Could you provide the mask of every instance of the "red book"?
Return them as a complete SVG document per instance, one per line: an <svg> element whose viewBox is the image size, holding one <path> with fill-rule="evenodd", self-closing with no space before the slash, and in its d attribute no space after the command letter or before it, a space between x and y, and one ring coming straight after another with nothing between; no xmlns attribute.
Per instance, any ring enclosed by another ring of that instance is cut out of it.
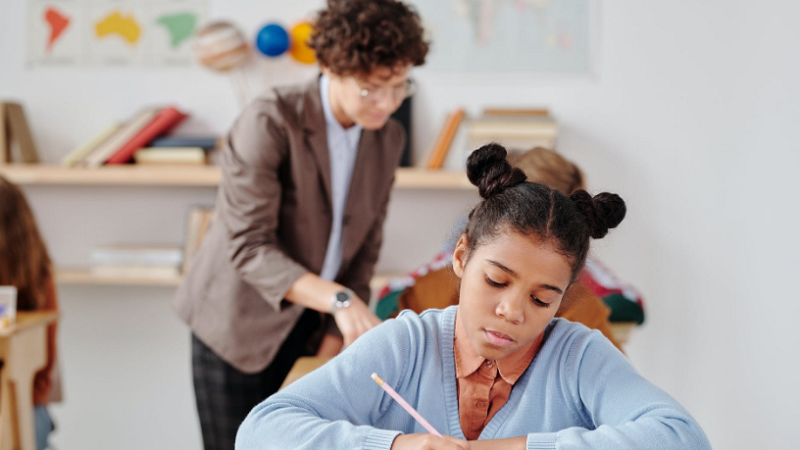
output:
<svg viewBox="0 0 800 450"><path fill-rule="evenodd" d="M128 162L132 159L135 152L149 143L154 139L166 133L188 117L188 115L171 106L169 106L160 111L158 115L146 126L137 134L121 147L107 160L106 164L123 164Z"/></svg>

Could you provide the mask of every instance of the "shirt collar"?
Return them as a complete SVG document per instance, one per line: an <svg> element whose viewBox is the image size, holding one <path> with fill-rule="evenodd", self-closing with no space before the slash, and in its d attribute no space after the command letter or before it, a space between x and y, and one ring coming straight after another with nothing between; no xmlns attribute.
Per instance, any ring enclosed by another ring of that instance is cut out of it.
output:
<svg viewBox="0 0 800 450"><path fill-rule="evenodd" d="M326 125L340 132L356 135L360 134L361 130L361 125L356 124L349 128L345 129L338 121L333 113L330 103L330 78L323 74L320 78L320 91L323 109Z"/></svg>
<svg viewBox="0 0 800 450"><path fill-rule="evenodd" d="M537 353L542 343L544 333L541 333L533 342L502 359L496 362L498 370L503 379L509 384L514 385L521 375L525 372Z"/></svg>
<svg viewBox="0 0 800 450"><path fill-rule="evenodd" d="M455 324L454 347L456 374L459 379L468 377L478 370L486 360L475 351L469 340L457 310ZM496 362L497 368L501 376L507 383L514 385L530 364L540 348L545 333L541 333L534 341L504 358Z"/></svg>
<svg viewBox="0 0 800 450"><path fill-rule="evenodd" d="M471 375L478 370L485 361L474 349L469 340L458 310L456 314L454 342L454 348L456 371L457 379L465 378Z"/></svg>

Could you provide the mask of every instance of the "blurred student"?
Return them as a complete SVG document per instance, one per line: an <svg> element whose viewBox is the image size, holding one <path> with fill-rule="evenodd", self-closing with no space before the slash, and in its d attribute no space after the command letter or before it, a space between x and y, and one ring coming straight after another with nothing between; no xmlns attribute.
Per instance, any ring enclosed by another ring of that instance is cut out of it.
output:
<svg viewBox="0 0 800 450"><path fill-rule="evenodd" d="M58 309L58 305L51 261L32 212L22 192L17 186L0 176L0 285L17 287L17 311L49 310L54 311ZM47 358L45 367L35 374L33 386L34 419L37 450L42 450L48 447L48 438L54 427L47 408L53 384L53 373L56 357L56 323L47 326Z"/></svg>

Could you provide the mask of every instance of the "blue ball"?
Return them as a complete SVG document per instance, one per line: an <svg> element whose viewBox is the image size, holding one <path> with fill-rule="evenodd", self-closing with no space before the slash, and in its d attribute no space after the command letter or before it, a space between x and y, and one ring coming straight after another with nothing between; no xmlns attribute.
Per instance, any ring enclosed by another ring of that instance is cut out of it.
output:
<svg viewBox="0 0 800 450"><path fill-rule="evenodd" d="M281 55L288 50L290 43L289 35L283 27L277 24L268 24L259 31L256 37L256 47L260 52L269 57L276 57Z"/></svg>

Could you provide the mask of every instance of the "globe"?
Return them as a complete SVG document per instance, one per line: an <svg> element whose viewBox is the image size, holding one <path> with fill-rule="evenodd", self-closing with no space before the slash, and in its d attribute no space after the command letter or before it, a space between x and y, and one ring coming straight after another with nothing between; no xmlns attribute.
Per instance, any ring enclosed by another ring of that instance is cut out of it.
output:
<svg viewBox="0 0 800 450"><path fill-rule="evenodd" d="M251 50L242 33L231 23L219 21L210 23L198 30L194 37L193 50L198 61L203 65L215 71L225 72L243 65L251 55Z"/></svg>

